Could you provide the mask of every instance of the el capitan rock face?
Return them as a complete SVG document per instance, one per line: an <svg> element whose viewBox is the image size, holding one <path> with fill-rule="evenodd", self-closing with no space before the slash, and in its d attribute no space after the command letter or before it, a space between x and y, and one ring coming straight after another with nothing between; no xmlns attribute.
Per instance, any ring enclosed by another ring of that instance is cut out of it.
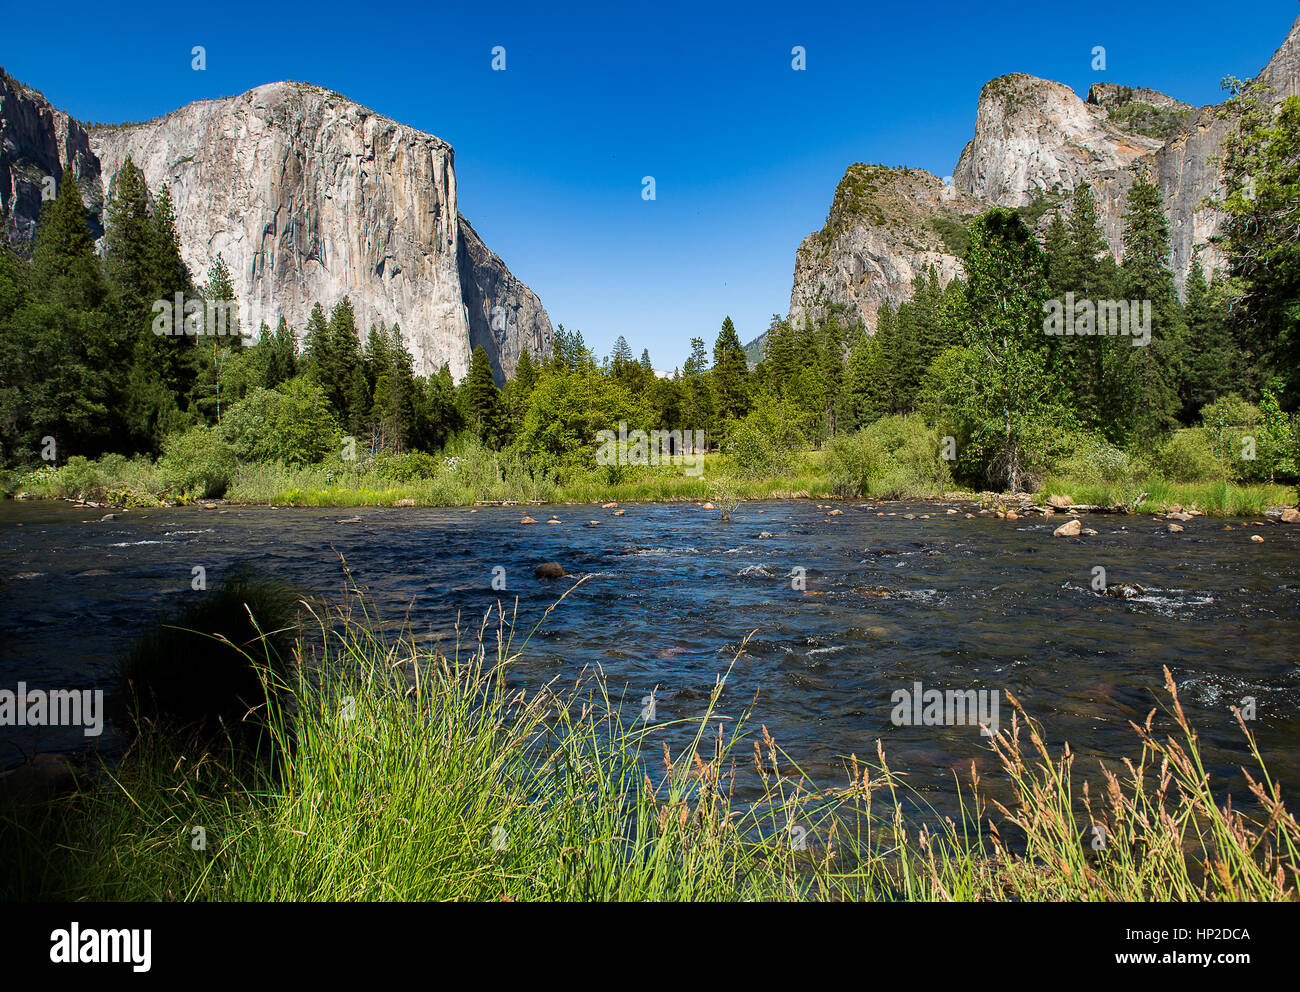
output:
<svg viewBox="0 0 1300 992"><path fill-rule="evenodd" d="M1211 271L1224 267L1223 256L1211 242L1221 218L1205 201L1219 194L1221 172L1216 161L1231 124L1220 105L1198 109L1154 90L1103 83L1093 84L1085 101L1063 84L1015 73L991 81L981 90L973 138L962 151L952 178L960 200L937 200L912 183L904 195L913 205L900 225L893 209L901 190L897 183L874 184L850 214L838 208L843 180L825 229L806 238L797 253L790 308L792 321L817 312L814 302L847 305L874 332L877 307L886 299L895 305L912 296L911 280L933 261L943 283L963 270L956 254L934 256L935 245L915 233L996 206L1023 208L1036 205L1040 234L1079 184L1089 182L1098 203L1101 226L1113 255L1120 258L1128 192L1139 174L1148 174L1159 188L1169 222L1174 280L1181 293L1196 257ZM1283 44L1256 78L1270 86L1275 102L1300 92L1300 22L1297 18ZM929 176L916 170L891 170L876 166L852 166L846 180L856 170Z"/></svg>
<svg viewBox="0 0 1300 992"><path fill-rule="evenodd" d="M327 309L345 295L351 298L362 335L373 322L399 323L418 372L434 372L445 362L458 379L467 372L472 346L484 343L499 375L512 372L522 347L541 354L551 349L551 324L537 297L492 254L458 213L453 149L443 140L400 124L318 86L285 82L267 84L235 97L188 104L155 122L72 130L89 137L81 160L59 156L61 166L72 162L89 209L98 212L110 195L112 179L128 156L141 168L152 190L169 185L177 213L182 255L200 283L220 252L230 269L245 326L274 325L282 314L300 335L313 305L320 301ZM37 106L31 90L5 102L5 159L10 146L40 148L59 134L58 121L10 135L9 106ZM505 315L492 330L493 311Z"/></svg>

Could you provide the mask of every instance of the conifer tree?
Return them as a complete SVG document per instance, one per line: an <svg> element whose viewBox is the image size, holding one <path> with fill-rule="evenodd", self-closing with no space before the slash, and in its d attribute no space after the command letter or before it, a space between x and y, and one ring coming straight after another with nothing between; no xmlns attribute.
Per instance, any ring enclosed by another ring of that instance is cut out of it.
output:
<svg viewBox="0 0 1300 992"><path fill-rule="evenodd" d="M258 347L266 350L266 358L262 368L262 385L269 390L297 375L297 353L295 337L285 317L281 314L274 335L263 334Z"/></svg>
<svg viewBox="0 0 1300 992"><path fill-rule="evenodd" d="M733 423L743 417L747 411L748 399L745 387L748 370L747 360L733 323L730 317L725 317L713 349L714 362L710 375L712 388L716 401L716 414L723 421L722 429L725 434L729 434Z"/></svg>
<svg viewBox="0 0 1300 992"><path fill-rule="evenodd" d="M495 383L490 360L485 349L480 345L473 350L469 370L459 389L460 405L468 426L484 444L491 444L495 442L501 427L500 419L502 404L501 392Z"/></svg>
<svg viewBox="0 0 1300 992"><path fill-rule="evenodd" d="M1106 415L1113 419L1128 418L1133 433L1146 437L1173 426L1180 406L1178 394L1185 353L1185 330L1169 264L1170 252L1169 231L1158 189L1145 174L1130 188L1123 240L1124 250L1120 278L1128 300L1151 304L1151 340L1147 346L1129 346L1123 393L1107 404Z"/></svg>
<svg viewBox="0 0 1300 992"><path fill-rule="evenodd" d="M333 378L322 383L340 422L349 433L356 435L363 431L365 418L369 408L364 369L360 351L360 341L355 319L355 313L349 297L345 296L331 310L328 327L329 351Z"/></svg>

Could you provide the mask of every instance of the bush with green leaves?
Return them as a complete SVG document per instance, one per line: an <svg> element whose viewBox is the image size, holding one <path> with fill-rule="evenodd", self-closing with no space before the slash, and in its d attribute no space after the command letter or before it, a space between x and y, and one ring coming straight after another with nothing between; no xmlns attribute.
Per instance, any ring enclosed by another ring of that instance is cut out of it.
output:
<svg viewBox="0 0 1300 992"><path fill-rule="evenodd" d="M1134 485L1146 473L1146 466L1141 458L1113 445L1100 435L1092 433L1080 433L1069 444L1071 451L1057 466L1059 473L1068 478L1076 478L1122 486Z"/></svg>
<svg viewBox="0 0 1300 992"><path fill-rule="evenodd" d="M794 457L804 441L799 425L799 417L787 404L778 402L765 402L749 413L741 423L732 431L728 447L733 467L743 476L751 478L770 477L788 473Z"/></svg>
<svg viewBox="0 0 1300 992"><path fill-rule="evenodd" d="M164 441L163 455L159 461L159 468L163 484L174 497L184 501L206 498L219 498L223 496L233 480L237 466L235 455L215 428L196 427L182 433L170 435Z"/></svg>
<svg viewBox="0 0 1300 992"><path fill-rule="evenodd" d="M1261 421L1259 429L1254 479L1273 481L1279 477L1294 478L1297 472L1297 432L1295 418L1290 417L1282 410L1276 391L1266 387L1261 398Z"/></svg>
<svg viewBox="0 0 1300 992"><path fill-rule="evenodd" d="M95 462L80 455L74 455L69 458L66 464L58 470L55 485L55 489L60 495L76 499L94 499L100 495L104 486L104 478Z"/></svg>
<svg viewBox="0 0 1300 992"><path fill-rule="evenodd" d="M864 430L858 433L835 436L828 444L826 465L830 476L835 495L842 500L868 496L872 479L877 475L882 452Z"/></svg>
<svg viewBox="0 0 1300 992"><path fill-rule="evenodd" d="M293 465L316 464L340 450L341 433L324 391L309 377L297 377L281 384L272 390L256 388L222 415L221 436L241 461L271 462L278 461Z"/></svg>
<svg viewBox="0 0 1300 992"><path fill-rule="evenodd" d="M300 376L281 384L276 390L282 397L276 428L276 438L280 448L278 457L292 464L311 464L322 460L340 448L341 432L323 390L310 377Z"/></svg>
<svg viewBox="0 0 1300 992"><path fill-rule="evenodd" d="M1239 480L1260 478L1260 470L1258 454L1261 415L1258 407L1246 401L1236 393L1230 393L1201 408L1201 423L1202 436L1211 445L1216 460L1222 467L1225 474L1219 476Z"/></svg>
<svg viewBox="0 0 1300 992"><path fill-rule="evenodd" d="M398 454L380 454L373 459L371 469L374 473L384 478L400 482L409 482L436 478L445 471L441 460L423 451L409 451Z"/></svg>
<svg viewBox="0 0 1300 992"><path fill-rule="evenodd" d="M866 438L880 454L870 488L870 495L883 498L898 498L911 495L928 495L941 493L952 488L953 480L949 462L942 457L942 437L919 417L891 416L877 421L865 429Z"/></svg>
<svg viewBox="0 0 1300 992"><path fill-rule="evenodd" d="M1152 469L1166 480L1177 482L1201 482L1226 479L1230 473L1221 456L1221 451L1226 451L1215 434L1203 428L1190 428L1177 431L1167 439L1157 446L1151 457Z"/></svg>
<svg viewBox="0 0 1300 992"><path fill-rule="evenodd" d="M14 487L16 492L23 493L44 498L54 497L60 495L56 490L58 475L58 469L54 466L46 464L20 476L16 481Z"/></svg>
<svg viewBox="0 0 1300 992"><path fill-rule="evenodd" d="M942 457L943 439L919 417L890 416L876 421L856 434L837 437L828 446L827 466L836 494L844 498L862 497L891 498L938 494L952 488L953 480L948 461Z"/></svg>

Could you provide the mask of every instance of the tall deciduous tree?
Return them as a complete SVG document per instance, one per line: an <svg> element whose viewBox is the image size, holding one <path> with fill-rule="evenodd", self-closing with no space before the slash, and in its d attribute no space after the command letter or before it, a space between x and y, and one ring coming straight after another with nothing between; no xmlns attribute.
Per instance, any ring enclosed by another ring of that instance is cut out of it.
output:
<svg viewBox="0 0 1300 992"><path fill-rule="evenodd" d="M978 463L989 478L1001 481L1011 492L1021 491L1033 471L1040 466L1052 432L1066 425L1059 402L1060 383L1050 366L1044 326L1044 303L1049 293L1044 255L1034 236L1015 212L996 208L972 223L965 264L968 276L964 300L953 311L965 341L966 354L950 384L949 406L959 414L969 450L966 457Z"/></svg>

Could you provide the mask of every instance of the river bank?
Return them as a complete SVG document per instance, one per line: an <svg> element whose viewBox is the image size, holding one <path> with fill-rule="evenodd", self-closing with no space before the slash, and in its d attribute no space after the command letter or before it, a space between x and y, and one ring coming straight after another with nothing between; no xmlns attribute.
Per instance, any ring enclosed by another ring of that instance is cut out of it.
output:
<svg viewBox="0 0 1300 992"><path fill-rule="evenodd" d="M72 466L35 473L10 483L10 499L59 499L106 510L183 505L301 506L327 508L420 506L425 507L574 504L711 502L720 505L756 500L807 500L842 503L895 500L932 503L965 502L993 512L1048 506L1081 512L1105 511L1157 515L1173 512L1201 513L1213 517L1275 517L1298 504L1295 486L1276 484L1243 484L1214 479L1200 482L1171 482L1155 476L1119 485L1104 480L1068 477L1047 479L1034 493L894 488L848 496L816 459L806 461L790 475L754 479L730 475L717 455L712 467L699 477L664 471L617 483L593 477L524 491L520 487L456 476L455 471L431 478L393 479L374 472L296 468L265 464L239 465L220 500L191 495L178 500L148 469L107 475L90 468Z"/></svg>

